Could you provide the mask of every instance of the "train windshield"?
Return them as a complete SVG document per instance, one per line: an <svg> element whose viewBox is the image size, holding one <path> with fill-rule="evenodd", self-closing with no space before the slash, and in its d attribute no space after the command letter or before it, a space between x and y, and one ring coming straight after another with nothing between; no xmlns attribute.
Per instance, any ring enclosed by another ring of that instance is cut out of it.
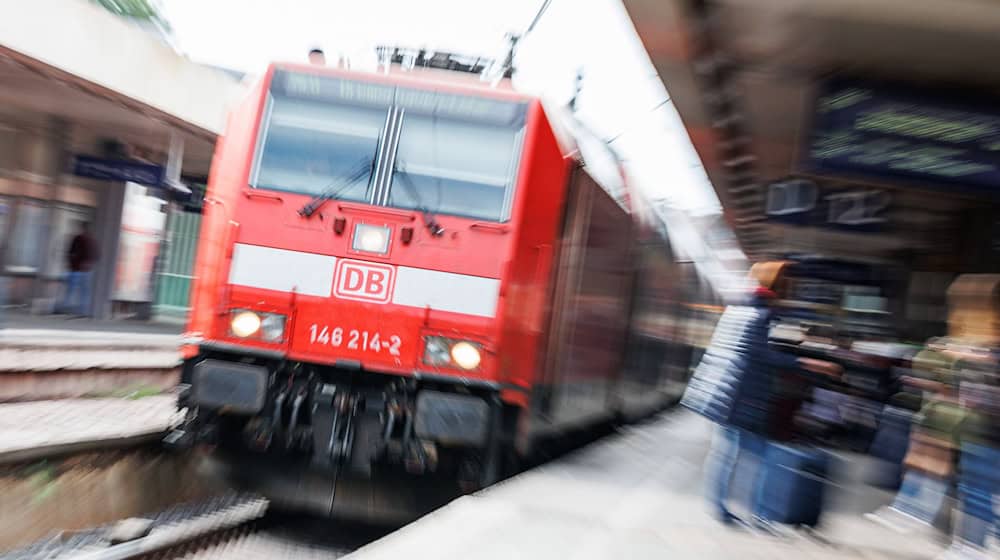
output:
<svg viewBox="0 0 1000 560"><path fill-rule="evenodd" d="M402 113L402 125L395 157L393 179L389 191L388 204L395 207L419 209L498 222L509 218L512 189L520 153L526 109L524 103L515 103L432 92L400 89L397 95L397 106Z"/></svg>
<svg viewBox="0 0 1000 560"><path fill-rule="evenodd" d="M370 172L353 182L360 162L374 163L388 112L388 103L334 103L304 95L309 84L296 82L291 74L284 73L274 79L282 78L279 88L273 83L260 135L256 170L251 182L254 187L316 195L332 192L339 200L368 201L372 185L372 171L375 165L368 165Z"/></svg>
<svg viewBox="0 0 1000 560"><path fill-rule="evenodd" d="M280 190L493 221L504 221L509 218L513 187L527 113L527 104L281 71L274 72L266 112L258 142L258 154L251 183L256 188ZM351 183L349 177L357 177L358 162L371 162L369 174Z"/></svg>

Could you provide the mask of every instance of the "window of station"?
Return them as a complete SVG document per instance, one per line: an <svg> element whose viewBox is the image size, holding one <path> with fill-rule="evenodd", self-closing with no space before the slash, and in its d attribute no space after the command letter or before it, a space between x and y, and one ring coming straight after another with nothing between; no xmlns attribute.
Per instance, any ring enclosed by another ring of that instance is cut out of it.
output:
<svg viewBox="0 0 1000 560"><path fill-rule="evenodd" d="M20 202L13 225L6 257L6 272L17 274L36 274L39 270L42 257L45 253L43 245L48 227L46 216L46 206L40 202L31 201L26 199Z"/></svg>

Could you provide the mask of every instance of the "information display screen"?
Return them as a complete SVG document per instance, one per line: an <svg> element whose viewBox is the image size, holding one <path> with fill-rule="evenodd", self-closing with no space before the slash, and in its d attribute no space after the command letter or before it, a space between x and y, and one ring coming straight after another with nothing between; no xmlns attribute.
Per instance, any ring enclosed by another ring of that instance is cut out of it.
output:
<svg viewBox="0 0 1000 560"><path fill-rule="evenodd" d="M820 171L832 171L916 180L933 185L943 183L979 188L1000 188L1000 112L991 112L989 108L938 97L930 97L845 81L827 83L818 97L808 149L808 167Z"/></svg>

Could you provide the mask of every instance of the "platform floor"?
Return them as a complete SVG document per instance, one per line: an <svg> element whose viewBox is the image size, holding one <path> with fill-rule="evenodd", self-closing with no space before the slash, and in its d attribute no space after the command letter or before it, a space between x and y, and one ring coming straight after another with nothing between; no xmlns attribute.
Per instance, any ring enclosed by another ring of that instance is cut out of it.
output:
<svg viewBox="0 0 1000 560"><path fill-rule="evenodd" d="M137 398L72 399L0 404L0 465L42 459L50 455L75 450L90 449L99 450L146 438L154 441L179 420L175 395L154 395Z"/></svg>
<svg viewBox="0 0 1000 560"><path fill-rule="evenodd" d="M101 396L116 396L140 388L147 390L168 390L178 384L182 338L181 334L156 325L131 324L119 322L20 315L0 324L0 402L25 401Z"/></svg>
<svg viewBox="0 0 1000 560"><path fill-rule="evenodd" d="M680 408L643 425L634 426L547 465L521 475L475 495L465 497L354 553L350 558L369 560L408 558L460 559L664 559L825 559L829 558L932 559L944 550L943 540L932 533L901 535L864 519L863 514L889 502L892 494L863 484L864 472L871 465L865 457L843 457L820 527L815 535L791 530L781 536L722 526L711 517L702 497L703 479L702 465L711 443L714 425ZM748 480L737 480L736 488L748 493Z"/></svg>
<svg viewBox="0 0 1000 560"><path fill-rule="evenodd" d="M37 315L11 310L2 310L0 314L0 329L25 330L103 332L107 333L140 334L179 335L183 330L183 324L164 323L126 319L105 319L77 318L64 315Z"/></svg>

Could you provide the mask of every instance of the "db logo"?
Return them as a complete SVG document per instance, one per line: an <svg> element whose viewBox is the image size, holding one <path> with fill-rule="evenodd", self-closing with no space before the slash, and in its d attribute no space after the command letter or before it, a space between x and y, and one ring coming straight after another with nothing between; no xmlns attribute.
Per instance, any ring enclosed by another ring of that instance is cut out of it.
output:
<svg viewBox="0 0 1000 560"><path fill-rule="evenodd" d="M394 285L395 275L395 268L388 265L341 259L337 264L334 286L334 294L337 298L384 304L390 301Z"/></svg>

